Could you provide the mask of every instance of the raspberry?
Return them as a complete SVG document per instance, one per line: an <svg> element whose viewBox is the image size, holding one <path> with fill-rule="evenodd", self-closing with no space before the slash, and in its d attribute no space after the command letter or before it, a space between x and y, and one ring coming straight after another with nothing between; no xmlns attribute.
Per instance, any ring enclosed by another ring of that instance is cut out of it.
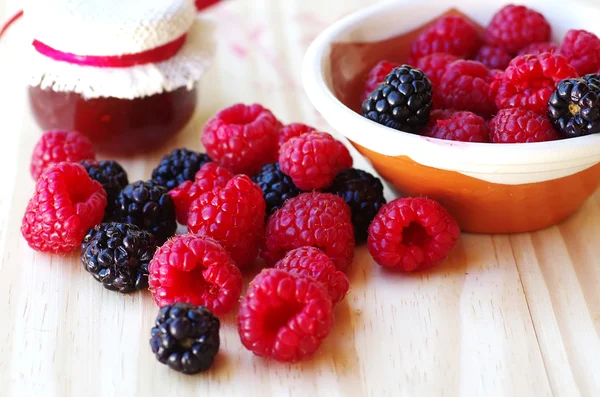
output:
<svg viewBox="0 0 600 397"><path fill-rule="evenodd" d="M344 169L352 166L353 160L348 150L341 142L334 139L330 134L322 132L311 132L291 139L280 148L279 163L282 171L291 177L295 185L302 190L322 189L328 187L339 172Z"/></svg>
<svg viewBox="0 0 600 397"><path fill-rule="evenodd" d="M187 374L194 374L209 369L212 365L220 346L220 339L219 335L220 325L219 319L212 315L209 310L201 306L197 307L184 303L176 303L161 308L151 331L150 344L153 352L161 363L166 364L173 370Z"/></svg>
<svg viewBox="0 0 600 397"><path fill-rule="evenodd" d="M127 174L121 165L115 161L102 161L98 162L94 160L82 160L80 163L86 170L89 176L100 183L104 189L107 195L107 205L105 211L105 218L110 216L114 210L115 201L120 191L129 184L128 178Z"/></svg>
<svg viewBox="0 0 600 397"><path fill-rule="evenodd" d="M194 182L186 181L174 189L170 190L169 193L174 203L176 212L176 217L178 222L183 225L187 225L189 208L192 202L198 198L201 194L209 191L216 187L224 187L228 181L234 177L231 172L215 163L210 162L204 164L196 174Z"/></svg>
<svg viewBox="0 0 600 397"><path fill-rule="evenodd" d="M493 80L493 76L489 69L479 62L474 61L458 60L447 66L446 72L443 74L440 86L440 91L446 108L458 110L466 110L486 116L495 113L496 109L493 93L490 85Z"/></svg>
<svg viewBox="0 0 600 397"><path fill-rule="evenodd" d="M542 53L538 55L525 55L515 57L503 73L496 76L492 85L492 89L496 94L495 103L499 109L515 107L528 109L540 114L545 114L548 100L560 80L572 77L578 77L576 70L568 63L567 59L560 55L549 53Z"/></svg>
<svg viewBox="0 0 600 397"><path fill-rule="evenodd" d="M271 163L265 165L258 174L251 179L261 188L266 205L266 216L269 216L282 206L287 200L300 194L301 192L293 182L290 177L282 172L278 163Z"/></svg>
<svg viewBox="0 0 600 397"><path fill-rule="evenodd" d="M279 131L278 136L278 142L279 148L286 142L292 138L297 137L305 133L310 132L317 131L313 127L300 123L293 123L282 127Z"/></svg>
<svg viewBox="0 0 600 397"><path fill-rule="evenodd" d="M437 264L447 257L459 239L460 231L456 222L448 212L438 203L430 199L422 197L412 198L408 197L398 199L386 204L376 216L369 229L368 249L377 264L387 267L396 268L408 272L428 268Z"/></svg>
<svg viewBox="0 0 600 397"><path fill-rule="evenodd" d="M489 122L490 140L495 143L515 143L540 142L554 140L558 139L558 135L547 118L534 112L519 108L501 109L494 118Z"/></svg>
<svg viewBox="0 0 600 397"><path fill-rule="evenodd" d="M62 162L47 167L37 180L35 192L28 204L22 221L21 232L30 247L38 251L57 253L67 253L76 250L83 240L87 231L102 221L106 204L106 193L100 183L91 179L83 167L75 163Z"/></svg>
<svg viewBox="0 0 600 397"><path fill-rule="evenodd" d="M96 158L95 152L91 142L87 137L77 132L57 131L48 131L43 134L39 141L35 145L31 159L30 171L33 178L37 180L45 168L60 162L78 162L82 160L92 160Z"/></svg>
<svg viewBox="0 0 600 397"><path fill-rule="evenodd" d="M152 234L134 225L118 223L103 223L90 230L85 237L81 247L81 260L85 268L97 281L102 283L105 288L122 293L128 293L138 290L148 288L148 265L156 250L156 240Z"/></svg>
<svg viewBox="0 0 600 397"><path fill-rule="evenodd" d="M115 209L111 217L115 222L134 224L152 233L156 238L160 245L170 237L174 235L177 226L175 218L175 210L173 202L168 193L166 188L151 181L137 181L126 186L119 194L115 202Z"/></svg>
<svg viewBox="0 0 600 397"><path fill-rule="evenodd" d="M498 11L493 17L491 21L485 30L484 37L486 44L497 47L503 48L511 54L515 54L527 45L538 42L546 42L550 39L551 31L551 27L542 14L535 11L524 6L508 5Z"/></svg>
<svg viewBox="0 0 600 397"><path fill-rule="evenodd" d="M383 60L373 67L368 74L367 77L363 94L361 97L361 102L363 102L368 98L371 93L377 89L379 84L383 83L387 75L392 72L393 69L400 66L400 64L390 62L386 60Z"/></svg>
<svg viewBox="0 0 600 397"><path fill-rule="evenodd" d="M288 252L285 257L276 263L274 267L283 270L302 276L309 276L320 282L327 289L329 296L334 304L342 300L348 292L350 285L347 276L342 272L337 270L334 264L327 255L317 248L311 247L301 247Z"/></svg>
<svg viewBox="0 0 600 397"><path fill-rule="evenodd" d="M225 314L231 310L238 301L241 293L242 281L241 273L231 258L220 244L211 238L186 234L175 236L158 249L149 265L149 285L156 304L161 307L178 302L183 302L195 305L203 305L217 315Z"/></svg>
<svg viewBox="0 0 600 397"><path fill-rule="evenodd" d="M443 98L439 90L439 86L441 81L441 78L445 71L447 66L453 62L459 59L459 58L453 55L445 53L433 53L420 58L416 64L416 67L421 70L429 79L432 85L433 101L434 107L442 106L443 102Z"/></svg>
<svg viewBox="0 0 600 397"><path fill-rule="evenodd" d="M500 47L486 46L481 47L475 57L475 60L481 63L485 66L490 69L505 69L513 58L507 51Z"/></svg>
<svg viewBox="0 0 600 397"><path fill-rule="evenodd" d="M386 202L383 192L383 185L379 179L367 172L353 168L349 168L339 173L336 177L328 192L342 197L351 209L352 213L352 220L356 242L361 242L366 241L368 227L371 222L379 210Z"/></svg>
<svg viewBox="0 0 600 397"><path fill-rule="evenodd" d="M527 54L537 55L542 53L547 52L553 53L558 52L558 47L556 44L549 42L539 42L537 43L533 43L523 48L519 51L518 55L529 55Z"/></svg>
<svg viewBox="0 0 600 397"><path fill-rule="evenodd" d="M470 21L460 16L447 16L440 18L436 21L422 33L418 37L412 44L410 57L413 62L426 55L438 52L445 52L463 58L472 58L481 44L481 38L476 26Z"/></svg>
<svg viewBox="0 0 600 397"><path fill-rule="evenodd" d="M235 174L244 173L248 175L252 175L259 171L264 164L275 161L277 157L277 139L280 123L270 111L257 104L249 105L237 104L218 112L213 118L208 121L202 134L201 139L211 159L228 169Z"/></svg>
<svg viewBox="0 0 600 397"><path fill-rule="evenodd" d="M558 85L556 90L551 96L548 103L548 116L555 129L564 137L568 138L597 133L600 133L600 75L596 74L588 74L583 78L563 80Z"/></svg>
<svg viewBox="0 0 600 397"><path fill-rule="evenodd" d="M194 234L203 235L213 238L221 244L240 268L249 267L257 257L260 244L264 234L265 202L263 198L261 189L245 175L238 175L233 178L223 187L216 187L212 190L204 193L190 205L188 220L188 230Z"/></svg>
<svg viewBox="0 0 600 397"><path fill-rule="evenodd" d="M600 39L592 33L582 30L575 30L571 29L566 34L558 52L564 56L580 75L595 73L600 67Z"/></svg>
<svg viewBox="0 0 600 397"><path fill-rule="evenodd" d="M158 166L152 171L152 180L158 184L164 186L169 190L173 189L185 181L193 181L196 174L202 165L212 161L206 154L194 152L186 149L174 149L171 153L163 157Z"/></svg>
<svg viewBox="0 0 600 397"><path fill-rule="evenodd" d="M434 138L449 140L469 142L489 142L489 135L485 120L481 117L469 112L463 111L450 113L450 114L434 111L436 115L432 115L432 120L425 131L424 135Z"/></svg>
<svg viewBox="0 0 600 397"><path fill-rule="evenodd" d="M289 251L304 246L311 246L319 248L327 254L340 270L344 269L353 259L355 242L351 218L351 210L341 197L327 193L312 192L302 194L289 200L268 219L265 236L266 236L265 246L261 255L269 265L273 265Z"/></svg>
<svg viewBox="0 0 600 397"><path fill-rule="evenodd" d="M293 362L308 358L315 352L331 330L334 318L331 301L323 285L313 279L277 269L265 269L255 277L240 304L238 323L238 330L242 344L256 355L273 359L283 362Z"/></svg>

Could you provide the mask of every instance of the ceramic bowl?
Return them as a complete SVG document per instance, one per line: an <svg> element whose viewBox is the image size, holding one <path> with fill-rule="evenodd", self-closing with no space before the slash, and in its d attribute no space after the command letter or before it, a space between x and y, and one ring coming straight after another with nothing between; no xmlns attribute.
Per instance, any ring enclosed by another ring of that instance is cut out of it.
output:
<svg viewBox="0 0 600 397"><path fill-rule="evenodd" d="M481 26L485 26L495 12L508 2L469 0L460 2L460 11L454 9L456 2L441 0L422 2L400 0L376 5L353 14L329 27L311 45L305 57L302 74L304 86L311 102L332 127L347 138L373 165L376 170L403 195L424 195L439 201L455 216L464 232L507 233L537 230L561 221L578 209L600 184L600 134L552 142L517 144L466 143L429 138L394 130L368 120L360 115L360 98L366 74L381 59L404 63L410 50L410 43L427 23L446 13L462 13ZM526 5L544 14L553 27L553 41L559 42L569 28L586 29L600 36L600 9L576 1L563 2L527 1Z"/></svg>

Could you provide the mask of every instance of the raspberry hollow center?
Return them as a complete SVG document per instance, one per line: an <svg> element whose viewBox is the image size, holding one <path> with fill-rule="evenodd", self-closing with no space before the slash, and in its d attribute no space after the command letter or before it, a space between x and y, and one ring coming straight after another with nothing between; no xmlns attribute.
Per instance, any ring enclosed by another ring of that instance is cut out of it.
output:
<svg viewBox="0 0 600 397"><path fill-rule="evenodd" d="M572 103L568 105L569 112L573 115L575 115L579 113L580 109L580 107L576 104Z"/></svg>
<svg viewBox="0 0 600 397"><path fill-rule="evenodd" d="M266 333L274 338L280 329L288 324L290 320L299 314L303 308L302 304L295 302L287 302L282 305L267 312L264 319L264 328Z"/></svg>
<svg viewBox="0 0 600 397"><path fill-rule="evenodd" d="M408 226L403 229L402 234L402 244L406 246L421 246L427 243L431 238L423 226L418 223L413 221Z"/></svg>

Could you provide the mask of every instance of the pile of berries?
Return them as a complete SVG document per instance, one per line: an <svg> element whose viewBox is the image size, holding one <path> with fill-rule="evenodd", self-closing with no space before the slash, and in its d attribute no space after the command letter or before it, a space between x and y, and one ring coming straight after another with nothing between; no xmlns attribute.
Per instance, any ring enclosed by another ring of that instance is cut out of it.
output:
<svg viewBox="0 0 600 397"><path fill-rule="evenodd" d="M38 183L22 222L22 233L32 248L43 252L68 253L80 248L83 267L107 289L125 294L149 288L160 311L151 334L150 346L159 361L187 375L209 369L219 349L219 317L238 308L238 330L242 344L256 355L287 362L306 359L316 351L331 330L334 320L334 305L344 299L351 285L344 271L353 260L355 244L365 242L376 263L409 272L440 264L456 244L460 233L454 219L437 203L426 198L405 198L386 203L382 181L365 171L352 168L353 160L346 146L329 134L303 124L282 125L269 110L261 106L237 104L216 114L206 125L201 137L207 154L180 148L163 157L149 180L129 181L126 171L115 161L97 161L89 140L76 132L45 132L34 150L31 170ZM242 272L261 261L268 266L251 281L246 295L240 300L243 288ZM423 74L407 72L418 91ZM187 227L187 233L176 235L177 223Z"/></svg>
<svg viewBox="0 0 600 397"><path fill-rule="evenodd" d="M383 60L373 67L366 79L364 92L361 97L363 116L390 128L434 138L468 142L512 143L540 142L600 133L600 38L584 30L568 30L560 46L550 42L552 28L543 15L525 6L507 5L497 12L481 34L474 23L459 14L440 17L414 40L407 61L412 67Z"/></svg>

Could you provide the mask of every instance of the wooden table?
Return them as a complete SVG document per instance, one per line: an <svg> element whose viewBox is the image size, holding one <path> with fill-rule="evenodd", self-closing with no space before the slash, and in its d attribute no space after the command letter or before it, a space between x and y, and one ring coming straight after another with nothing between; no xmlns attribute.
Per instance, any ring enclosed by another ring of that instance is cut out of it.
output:
<svg viewBox="0 0 600 397"><path fill-rule="evenodd" d="M28 172L29 155L39 133L28 112L23 88L15 79L19 62L10 62L13 44L2 42L1 55L0 105L2 174L0 184L0 396L22 397L35 396L309 396L599 396L600 388L600 194L594 195L576 215L560 225L536 233L515 235L463 235L461 242L446 262L434 271L412 275L390 274L374 264L363 246L357 249L356 258L348 273L352 286L349 297L335 308L336 323L329 337L312 361L286 366L254 357L240 344L233 314L222 318L222 347L214 368L207 374L189 377L175 373L154 360L147 341L157 310L148 292L124 296L105 290L84 271L77 256L51 256L31 251L19 233L22 214L34 186ZM347 13L376 1L370 0L237 0L224 3L208 13L220 20L216 33L219 44L215 65L201 85L201 102L194 120L179 137L162 150L139 158L121 160L132 180L147 178L162 154L179 145L200 149L199 134L206 119L219 109L236 102L261 102L285 122L300 121L329 129L307 100L301 86L300 71L304 50L320 30ZM17 41L21 27L16 25L6 41ZM358 166L367 166L357 157Z"/></svg>

